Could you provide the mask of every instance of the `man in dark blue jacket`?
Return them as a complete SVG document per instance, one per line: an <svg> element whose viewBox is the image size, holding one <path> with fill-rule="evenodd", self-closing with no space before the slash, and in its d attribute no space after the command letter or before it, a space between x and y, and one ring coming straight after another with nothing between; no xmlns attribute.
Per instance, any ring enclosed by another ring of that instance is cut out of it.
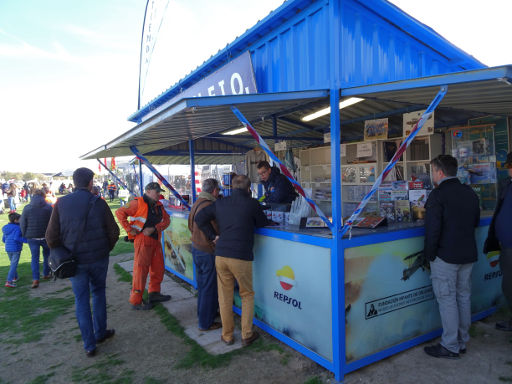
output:
<svg viewBox="0 0 512 384"><path fill-rule="evenodd" d="M252 330L252 326L254 311L254 292L252 286L252 268L254 236L254 229L271 223L267 218L257 200L252 198L250 194L251 179L244 175L234 176L232 181L233 191L231 196L218 200L198 212L195 217L195 222L208 239L216 244L215 248L219 303L222 325L222 331L221 340L229 345L234 344L234 322L232 310L235 278L238 283L242 306L241 326L242 330L242 346L248 346L259 337L258 333ZM217 223L219 233L218 237L211 223L215 219Z"/></svg>
<svg viewBox="0 0 512 384"><path fill-rule="evenodd" d="M94 173L89 168L78 168L73 175L74 184L76 188L74 192L59 199L54 207L46 233L46 240L50 249L62 246L72 250L78 261L76 275L70 278L75 297L76 315L84 344L85 353L89 357L96 355L96 344L100 343L113 336L116 331L107 328L106 297L105 293L109 254L119 238L119 229L106 202L91 193ZM92 316L90 302L91 293L93 305Z"/></svg>
<svg viewBox="0 0 512 384"><path fill-rule="evenodd" d="M502 274L502 289L511 311L512 309L512 178L512 152L510 152L504 165L508 170L509 177L504 182L501 186L498 202L489 228L488 237L485 243L483 252L486 253L493 251L500 251L499 263ZM496 328L503 331L512 331L512 318L510 319L496 323Z"/></svg>
<svg viewBox="0 0 512 384"><path fill-rule="evenodd" d="M258 174L265 189L265 203L272 204L291 204L295 199L298 196L293 186L286 176L280 173L279 169L275 167L271 167L267 161L262 161L257 164Z"/></svg>
<svg viewBox="0 0 512 384"><path fill-rule="evenodd" d="M430 194L426 202L425 233L425 245L424 250L426 258L430 261L432 285L438 303L443 329L441 343L433 346L425 347L425 352L431 356L440 358L459 359L459 353L466 353L466 344L469 340L469 329L471 322L471 273L473 265L477 260L477 251L475 233L475 228L479 225L480 213L478 196L469 186L461 184L456 176L458 165L456 159L449 155L441 155L431 161L432 171L432 178L436 187Z"/></svg>
<svg viewBox="0 0 512 384"><path fill-rule="evenodd" d="M50 269L48 263L48 259L50 250L45 239L45 234L52 212L52 206L45 201L45 194L40 188L34 191L31 201L23 210L20 221L20 225L23 235L27 240L31 253L31 257L32 279L33 279L32 288L36 288L39 286L40 274L40 250L42 247L43 259L43 279L50 279Z"/></svg>

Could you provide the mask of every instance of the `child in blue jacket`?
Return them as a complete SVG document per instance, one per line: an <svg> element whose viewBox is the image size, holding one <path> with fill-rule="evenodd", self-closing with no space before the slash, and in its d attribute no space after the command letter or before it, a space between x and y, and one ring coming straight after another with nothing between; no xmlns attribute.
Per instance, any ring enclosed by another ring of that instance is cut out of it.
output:
<svg viewBox="0 0 512 384"><path fill-rule="evenodd" d="M7 252L10 262L10 266L5 287L14 288L18 279L17 268L23 244L23 243L28 241L24 238L23 238L19 223L21 215L17 213L12 213L8 215L9 223L2 228L3 235L2 240L5 244L5 251Z"/></svg>

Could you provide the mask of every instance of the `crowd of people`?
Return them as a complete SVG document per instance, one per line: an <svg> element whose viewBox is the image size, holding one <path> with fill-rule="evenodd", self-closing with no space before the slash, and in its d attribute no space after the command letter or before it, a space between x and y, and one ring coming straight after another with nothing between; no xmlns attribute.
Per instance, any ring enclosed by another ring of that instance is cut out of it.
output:
<svg viewBox="0 0 512 384"><path fill-rule="evenodd" d="M105 293L109 254L119 239L119 228L109 207L93 184L94 173L86 168L79 168L73 173L74 192L60 198L52 205L47 202L45 189L35 189L21 215L13 210L9 215L9 223L3 227L3 241L11 264L5 287L15 287L18 279L17 266L23 244L28 243L32 256L32 288L38 288L40 276L40 249L43 254L43 279L49 278L48 256L52 249L62 246L73 251L78 264L76 274L70 278L76 305L76 315L86 355L95 356L98 344L115 335L115 329L108 329ZM243 347L252 344L260 335L253 330L254 300L252 273L254 229L273 224L267 217L260 202L251 196L251 180L243 174L232 177L230 196L221 198L219 181L210 178L203 180L201 192L191 208L188 223L198 286L197 312L199 329L205 332L222 328L221 341L229 345L234 343L234 315L232 309L236 281L242 302L241 329ZM424 254L430 265L433 290L438 303L443 330L440 343L423 348L428 355L438 358L457 359L466 352L471 321L471 272L478 255L475 234L480 218L479 198L470 187L462 184L456 176L458 165L456 159L449 155L441 155L432 160L432 178L436 187L429 196L426 205ZM162 232L169 226L170 218L160 200L162 189L158 183L152 182L145 187L143 196L135 198L116 210L115 214L128 235L126 240L134 242L134 266L129 303L134 310L150 311L156 303L171 300L171 296L161 293L161 284L164 274L164 262L161 242ZM512 237L510 233L512 213L512 153L508 153L506 164L510 176L502 186L483 252L501 251L500 264L503 276L502 289L512 310ZM273 203L286 204L294 198L289 185L265 161L257 166L266 190L265 197ZM498 330L512 331L512 318L495 324ZM143 300L143 293L149 276L148 301ZM214 321L219 311L221 322ZM109 194L112 189L106 184L105 189Z"/></svg>

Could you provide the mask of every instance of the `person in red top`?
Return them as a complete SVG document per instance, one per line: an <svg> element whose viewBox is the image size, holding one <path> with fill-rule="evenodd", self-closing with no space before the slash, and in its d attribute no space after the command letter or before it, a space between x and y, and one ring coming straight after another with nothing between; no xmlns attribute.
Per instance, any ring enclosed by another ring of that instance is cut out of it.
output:
<svg viewBox="0 0 512 384"><path fill-rule="evenodd" d="M129 204L119 208L116 212L117 218L128 234L128 238L134 241L134 260L132 284L132 289L129 302L135 310L150 310L155 303L171 300L171 295L161 295L160 291L164 273L164 262L161 241L161 232L170 225L170 219L162 204L158 199L161 189L158 183L152 182L145 186L144 196L135 198ZM144 302L142 298L148 274L150 278L148 292L148 303Z"/></svg>

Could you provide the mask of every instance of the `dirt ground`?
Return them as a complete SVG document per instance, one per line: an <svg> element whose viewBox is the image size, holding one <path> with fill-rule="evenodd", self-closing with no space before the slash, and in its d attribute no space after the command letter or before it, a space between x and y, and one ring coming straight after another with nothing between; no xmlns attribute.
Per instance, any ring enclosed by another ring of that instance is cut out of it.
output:
<svg viewBox="0 0 512 384"><path fill-rule="evenodd" d="M98 347L98 355L93 358L87 358L84 353L73 309L59 316L50 329L45 330L43 338L36 342L14 345L2 342L0 349L0 383L179 383L309 383L335 383L333 374L266 334L253 346L234 352L229 358L216 360L213 367L205 367L193 361L195 348L175 332L168 330L156 311L133 311L127 302L131 284L119 280L119 275L115 272L112 264L132 258L129 254L112 257L107 283L108 327L116 329L116 336ZM347 375L344 383L495 383L512 382L512 335L494 330L495 316L475 324L467 354L457 361L433 359L423 353L424 344ZM39 289L30 291L31 296L40 296L62 290L71 285L66 279L40 285ZM70 289L62 291L61 295L73 295ZM188 358L188 364L184 364L184 358ZM0 341L6 336L0 334Z"/></svg>

